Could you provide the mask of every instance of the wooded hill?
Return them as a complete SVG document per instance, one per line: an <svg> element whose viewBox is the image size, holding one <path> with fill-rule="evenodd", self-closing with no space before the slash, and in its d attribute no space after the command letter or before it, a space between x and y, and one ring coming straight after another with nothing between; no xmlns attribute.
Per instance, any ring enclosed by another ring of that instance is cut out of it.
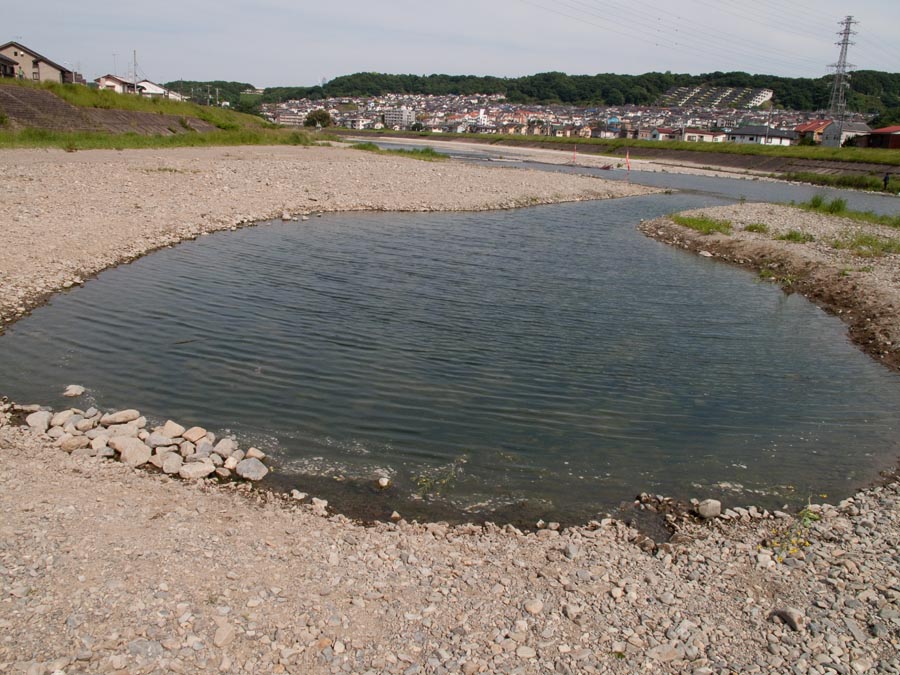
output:
<svg viewBox="0 0 900 675"><path fill-rule="evenodd" d="M779 107L797 110L819 110L828 106L832 77L808 78L789 78L770 75L753 75L742 72L716 72L698 75L653 72L640 75L568 75L557 71L516 78L461 75L397 75L377 73L359 73L338 77L321 86L303 87L275 87L266 89L261 102L271 102L299 98L317 99L346 96L376 96L390 93L448 95L503 94L512 103L570 104L587 106L636 104L653 105L669 88L700 86L768 88L775 92L774 104ZM900 73L863 70L852 73L847 101L851 109L876 115L895 109L900 110ZM240 101L239 93L248 84L215 82L210 85L235 94L227 99L234 105ZM177 89L182 85L207 86L200 82L166 84Z"/></svg>

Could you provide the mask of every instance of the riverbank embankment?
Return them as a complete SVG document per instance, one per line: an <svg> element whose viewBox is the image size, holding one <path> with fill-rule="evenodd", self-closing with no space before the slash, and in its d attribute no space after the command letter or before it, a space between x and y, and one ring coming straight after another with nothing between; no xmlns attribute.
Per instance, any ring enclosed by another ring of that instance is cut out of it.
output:
<svg viewBox="0 0 900 675"><path fill-rule="evenodd" d="M0 672L17 674L82 673L566 673L900 673L900 564L894 547L900 536L900 489L897 484L873 488L835 506L812 505L799 516L740 509L706 521L685 520L671 542L651 547L640 533L616 520L526 533L510 527L397 522L360 527L339 514L316 515L314 506L233 483L180 479L64 450L17 424L5 405L0 416ZM228 149L139 153L3 153L10 188L0 196L7 244L0 252L7 317L85 275L185 238L270 216L313 214L319 210L485 208L615 193L594 178L575 183L537 173L494 171L328 150Z"/></svg>

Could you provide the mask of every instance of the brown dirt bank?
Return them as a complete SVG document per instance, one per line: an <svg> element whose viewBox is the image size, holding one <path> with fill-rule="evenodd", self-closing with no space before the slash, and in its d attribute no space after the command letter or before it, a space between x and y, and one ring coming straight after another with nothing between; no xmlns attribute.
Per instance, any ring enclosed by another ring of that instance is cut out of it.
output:
<svg viewBox="0 0 900 675"><path fill-rule="evenodd" d="M900 368L900 254L864 258L833 246L834 241L858 234L868 234L885 238L897 238L897 231L888 227L865 224L841 217L803 211L797 208L764 204L745 204L689 211L682 215L702 215L731 222L733 234L704 235L665 218L640 223L640 231L662 242L755 270L765 278L778 283L788 293L800 293L825 310L840 317L847 325L849 334L854 343L878 361L893 370ZM811 235L815 241L799 243L774 239L793 230ZM745 227L760 224L767 226L768 233L749 232Z"/></svg>

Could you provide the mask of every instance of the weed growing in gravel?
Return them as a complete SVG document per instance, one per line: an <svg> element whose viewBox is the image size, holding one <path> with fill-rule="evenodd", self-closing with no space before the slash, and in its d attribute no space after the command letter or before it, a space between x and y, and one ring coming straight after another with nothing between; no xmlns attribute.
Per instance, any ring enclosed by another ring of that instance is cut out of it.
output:
<svg viewBox="0 0 900 675"><path fill-rule="evenodd" d="M870 211L862 211L848 210L844 199L836 199L826 203L823 195L816 195L807 202L802 202L796 206L792 201L791 205L805 210L831 214L861 222L884 225L900 229L900 215L880 215Z"/></svg>
<svg viewBox="0 0 900 675"><path fill-rule="evenodd" d="M792 229L785 233L774 237L778 240L800 243L806 243L814 241L816 239L813 235Z"/></svg>
<svg viewBox="0 0 900 675"><path fill-rule="evenodd" d="M351 144L351 149L361 150L381 154L398 155L426 161L441 161L447 159L447 155L440 153L429 147L418 149L384 149L371 142Z"/></svg>
<svg viewBox="0 0 900 675"><path fill-rule="evenodd" d="M754 223L746 226L744 230L748 232L759 233L763 234L768 233L769 229L767 225L760 223Z"/></svg>
<svg viewBox="0 0 900 675"><path fill-rule="evenodd" d="M693 217L674 214L670 218L677 224L695 230L705 235L716 233L731 234L732 229L730 221L718 220L703 216Z"/></svg>
<svg viewBox="0 0 900 675"><path fill-rule="evenodd" d="M900 254L900 240L871 234L858 233L846 235L832 243L834 248L849 250L857 256L874 258L894 254Z"/></svg>
<svg viewBox="0 0 900 675"><path fill-rule="evenodd" d="M758 550L769 549L772 554L772 559L781 564L786 558L800 556L803 550L810 546L809 533L810 527L822 517L809 504L797 514L797 518L787 527L779 526L772 528L771 533L757 548Z"/></svg>
<svg viewBox="0 0 900 675"><path fill-rule="evenodd" d="M828 213L833 214L839 214L843 213L847 211L847 203L845 199L841 198L835 198L830 202L826 204L824 208Z"/></svg>

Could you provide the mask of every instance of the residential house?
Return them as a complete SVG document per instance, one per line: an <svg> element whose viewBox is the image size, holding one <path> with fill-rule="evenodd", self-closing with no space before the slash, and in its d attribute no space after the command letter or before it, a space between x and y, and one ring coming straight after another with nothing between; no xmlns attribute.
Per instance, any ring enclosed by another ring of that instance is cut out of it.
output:
<svg viewBox="0 0 900 675"><path fill-rule="evenodd" d="M122 94L135 94L135 83L126 80L116 75L108 74L94 80L100 89L112 91Z"/></svg>
<svg viewBox="0 0 900 675"><path fill-rule="evenodd" d="M900 149L900 125L896 125L873 130L866 136L866 146L871 148L894 149Z"/></svg>
<svg viewBox="0 0 900 675"><path fill-rule="evenodd" d="M676 141L681 140L681 130L669 127L655 127L650 134L650 140L659 141Z"/></svg>
<svg viewBox="0 0 900 675"><path fill-rule="evenodd" d="M796 133L792 131L777 129L765 126L745 126L733 130L728 133L727 140L734 143L745 144L786 145L791 145L796 139Z"/></svg>
<svg viewBox="0 0 900 675"><path fill-rule="evenodd" d="M164 98L179 101L184 101L188 98L174 91L168 89L151 81L145 79L138 82L136 86L139 94L144 97L151 98Z"/></svg>
<svg viewBox="0 0 900 675"><path fill-rule="evenodd" d="M7 78L14 78L16 75L16 69L18 65L18 62L10 58L0 54L0 78L6 77Z"/></svg>
<svg viewBox="0 0 900 675"><path fill-rule="evenodd" d="M64 83L70 83L78 81L78 75L69 69L52 61L19 43L14 41L0 45L0 55L15 62L15 76L21 79L26 79L38 82L46 81Z"/></svg>
<svg viewBox="0 0 900 675"><path fill-rule="evenodd" d="M823 139L823 133L828 126L832 123L832 121L822 119L806 122L797 126L793 129L798 136L798 140L808 139L817 144L821 144Z"/></svg>
<svg viewBox="0 0 900 675"><path fill-rule="evenodd" d="M706 142L721 143L726 141L726 133L722 131L713 131L705 129L691 128L685 128L683 140L687 142Z"/></svg>
<svg viewBox="0 0 900 675"><path fill-rule="evenodd" d="M850 122L846 121L842 124L838 121L831 121L829 125L822 131L822 145L830 147L841 147L846 144L849 140L867 135L872 131L870 127L864 123L860 122Z"/></svg>

